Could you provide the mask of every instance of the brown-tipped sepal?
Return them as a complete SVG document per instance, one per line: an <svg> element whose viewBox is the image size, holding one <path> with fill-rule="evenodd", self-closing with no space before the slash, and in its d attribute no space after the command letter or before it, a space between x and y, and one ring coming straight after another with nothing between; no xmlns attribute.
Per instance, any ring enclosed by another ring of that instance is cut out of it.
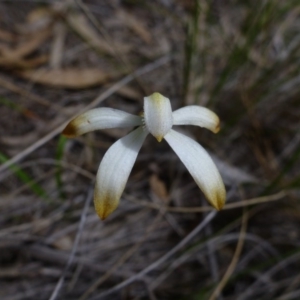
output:
<svg viewBox="0 0 300 300"><path fill-rule="evenodd" d="M100 164L96 178L96 183L94 197L94 202L97 213L101 219L105 219L116 209L119 204L119 201L124 189L138 153L148 133L141 126L124 137L120 139L111 146L105 154Z"/></svg>
<svg viewBox="0 0 300 300"><path fill-rule="evenodd" d="M205 196L210 203L215 209L220 210L224 206L226 198L226 192L224 184L220 175L214 163L211 158L201 145L192 139L172 129L165 137L165 139L179 157L190 173L199 187L203 192Z"/></svg>
<svg viewBox="0 0 300 300"><path fill-rule="evenodd" d="M73 138L78 136L80 135L80 131L78 130L78 126L76 126L76 119L75 119L70 122L69 122L65 128L62 133L65 137L69 138Z"/></svg>
<svg viewBox="0 0 300 300"><path fill-rule="evenodd" d="M96 190L94 194L94 204L96 212L100 218L101 220L105 220L111 213L115 211L119 204L120 198L121 197L116 197L116 195L110 195L108 194L104 195L100 193L100 195Z"/></svg>
<svg viewBox="0 0 300 300"><path fill-rule="evenodd" d="M115 109L109 108L95 108L84 113L78 116L70 122L63 131L63 135L69 138L73 138L92 131L101 129L114 128L130 127L139 126L143 125L141 117L130 114L126 112Z"/></svg>

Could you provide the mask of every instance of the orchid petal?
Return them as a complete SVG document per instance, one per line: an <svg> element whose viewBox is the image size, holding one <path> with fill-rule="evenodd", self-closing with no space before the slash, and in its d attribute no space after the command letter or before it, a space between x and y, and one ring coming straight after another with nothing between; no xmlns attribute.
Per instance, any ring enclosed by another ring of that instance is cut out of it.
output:
<svg viewBox="0 0 300 300"><path fill-rule="evenodd" d="M104 156L99 167L96 179L96 183L94 197L94 203L96 211L100 218L104 219L114 211L117 207L129 176L139 151L148 133L149 132L140 127L139 127L124 137L115 142L108 150Z"/></svg>
<svg viewBox="0 0 300 300"><path fill-rule="evenodd" d="M141 117L130 114L126 112L115 109L109 108L95 108L84 113L78 116L69 123L64 130L63 133L66 137L72 138L94 130L111 128L122 127L129 127L138 126L142 125L142 121Z"/></svg>
<svg viewBox="0 0 300 300"><path fill-rule="evenodd" d="M153 94L144 98L144 113L145 125L149 132L160 142L163 138L170 130L173 124L172 110L170 100L158 93Z"/></svg>
<svg viewBox="0 0 300 300"><path fill-rule="evenodd" d="M217 133L220 129L220 121L218 116L212 111L204 107L191 105L192 106L187 106L179 109L173 112L173 125L193 125L203 127L208 129L215 133Z"/></svg>
<svg viewBox="0 0 300 300"><path fill-rule="evenodd" d="M165 136L166 140L175 152L179 157L190 173L199 187L203 192L205 196L212 206L218 210L222 208L225 202L226 197L226 193L224 185L221 177L215 165L210 157L203 147L199 145L196 141L176 131L172 130Z"/></svg>

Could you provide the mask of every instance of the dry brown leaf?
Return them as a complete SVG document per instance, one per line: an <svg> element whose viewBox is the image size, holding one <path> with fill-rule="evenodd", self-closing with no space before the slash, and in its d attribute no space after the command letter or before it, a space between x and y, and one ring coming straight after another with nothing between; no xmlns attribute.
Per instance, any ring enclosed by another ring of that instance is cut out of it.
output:
<svg viewBox="0 0 300 300"><path fill-rule="evenodd" d="M23 42L14 49L2 49L2 53L1 53L4 58L11 60L22 58L30 54L38 48L49 36L51 32L50 30L43 30L33 35L28 39L24 42Z"/></svg>
<svg viewBox="0 0 300 300"><path fill-rule="evenodd" d="M8 68L9 68L30 69L38 67L44 64L49 61L49 56L47 55L42 55L35 58L30 59L26 59L26 60L21 58L17 59L5 58L0 57L0 66L2 66Z"/></svg>
<svg viewBox="0 0 300 300"><path fill-rule="evenodd" d="M167 201L169 197L169 195L166 187L164 182L161 180L159 178L156 174L153 174L150 178L149 182L150 184L151 189L155 195L159 197L161 199Z"/></svg>
<svg viewBox="0 0 300 300"><path fill-rule="evenodd" d="M152 37L149 30L148 30L140 20L136 19L136 17L131 14L130 14L123 10L118 10L117 15L118 18L129 28L133 31L140 36L140 38L148 44L150 44L152 40Z"/></svg>
<svg viewBox="0 0 300 300"><path fill-rule="evenodd" d="M15 35L9 32L2 29L0 29L0 40L6 41L7 42L11 42L15 41L16 37Z"/></svg>
<svg viewBox="0 0 300 300"><path fill-rule="evenodd" d="M113 75L105 73L96 68L83 69L73 68L69 68L67 69L49 69L29 70L25 70L17 73L22 77L31 81L41 84L60 88L81 89L99 85L114 77Z"/></svg>
<svg viewBox="0 0 300 300"><path fill-rule="evenodd" d="M73 13L67 16L67 21L71 28L75 31L92 47L98 51L112 55L114 55L115 52L113 47L117 48L119 52L124 53L128 52L131 48L130 46L122 44L118 42L113 42L113 46L108 44L103 38L98 35L98 34L90 24L86 17L82 15Z"/></svg>

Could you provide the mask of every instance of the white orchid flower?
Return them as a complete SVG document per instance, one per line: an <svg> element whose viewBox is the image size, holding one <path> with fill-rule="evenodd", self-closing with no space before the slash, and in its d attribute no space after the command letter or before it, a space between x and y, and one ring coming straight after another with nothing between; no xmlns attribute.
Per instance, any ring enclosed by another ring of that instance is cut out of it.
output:
<svg viewBox="0 0 300 300"><path fill-rule="evenodd" d="M219 130L219 119L217 115L209 109L198 106L187 106L172 112L170 100L158 93L153 94L144 98L144 112L141 116L137 116L118 110L110 108L97 108L86 112L72 120L66 127L62 133L67 137L75 137L94 130L121 127L133 127L138 126L138 128L116 142L108 149L102 160L97 173L94 197L94 202L96 211L100 218L104 220L108 216L116 209L139 151L148 133L150 133L160 142L164 138L179 157L188 170L203 193L212 206L218 210L222 208L225 202L226 194L225 188L221 177L214 163L204 148L191 138L180 133L172 129L172 125L194 125L207 128L216 134Z"/></svg>

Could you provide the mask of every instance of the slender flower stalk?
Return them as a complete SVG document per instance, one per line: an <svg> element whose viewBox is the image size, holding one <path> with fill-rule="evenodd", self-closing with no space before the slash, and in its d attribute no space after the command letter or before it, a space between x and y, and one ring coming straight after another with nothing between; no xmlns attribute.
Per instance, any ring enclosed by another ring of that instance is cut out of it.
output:
<svg viewBox="0 0 300 300"><path fill-rule="evenodd" d="M164 138L181 160L186 167L209 202L215 209L220 210L224 205L226 198L226 191L221 177L214 163L204 148L192 139L172 129L173 125L193 125L207 128L216 134L220 129L220 122L218 116L213 112L206 108L198 106L187 106L172 112L170 100L158 93L153 94L144 98L144 111L141 116L137 116L118 110L110 108L99 108L93 109L73 119L66 127L62 133L67 137L72 138L88 132L101 129L112 128L138 127L130 133L116 142L108 149L101 162L97 173L95 190L94 195L94 202L96 211L100 218L104 220L116 209L139 151L147 135L151 133L160 143Z"/></svg>

